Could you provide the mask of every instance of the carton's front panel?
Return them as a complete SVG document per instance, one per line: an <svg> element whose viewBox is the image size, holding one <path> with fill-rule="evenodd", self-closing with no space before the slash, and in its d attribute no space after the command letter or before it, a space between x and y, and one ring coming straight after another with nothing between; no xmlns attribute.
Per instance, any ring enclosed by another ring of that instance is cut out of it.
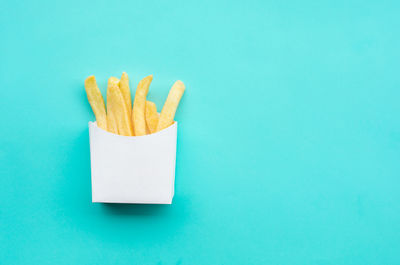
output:
<svg viewBox="0 0 400 265"><path fill-rule="evenodd" d="M93 201L100 202L152 203L170 203L172 199L174 180L176 152L176 128L169 133L157 134L157 137L123 137L110 134L101 130L96 127L90 135L91 139L92 181L92 191Z"/></svg>

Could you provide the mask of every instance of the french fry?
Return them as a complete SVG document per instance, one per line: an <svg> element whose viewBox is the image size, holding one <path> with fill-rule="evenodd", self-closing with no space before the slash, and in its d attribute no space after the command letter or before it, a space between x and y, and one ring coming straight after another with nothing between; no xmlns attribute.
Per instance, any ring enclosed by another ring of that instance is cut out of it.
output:
<svg viewBox="0 0 400 265"><path fill-rule="evenodd" d="M111 77L108 82L107 97L107 120L109 125L108 128L110 132L126 136L132 136L132 128L130 123L130 119L124 100L123 96L119 88L119 81L116 77Z"/></svg>
<svg viewBox="0 0 400 265"><path fill-rule="evenodd" d="M157 112L156 104L155 103L150 101L146 101L146 111L145 109L146 120L147 126L150 132L151 133L155 133L156 131L159 119L159 115Z"/></svg>
<svg viewBox="0 0 400 265"><path fill-rule="evenodd" d="M139 136L146 135L145 109L146 101L146 97L148 93L150 84L151 84L153 77L152 75L151 75L144 78L139 82L135 95L133 106L132 116L134 131L134 135Z"/></svg>
<svg viewBox="0 0 400 265"><path fill-rule="evenodd" d="M113 99L114 95L112 92L113 89L110 87L114 87L119 85L118 79L114 80L117 78L111 78L108 80L107 97L107 117L108 131L115 134L118 134L117 121L116 112L117 105L115 101L117 100Z"/></svg>
<svg viewBox="0 0 400 265"><path fill-rule="evenodd" d="M123 72L121 77L119 86L122 94L124 98L125 103L128 110L128 115L131 116L132 106L131 100L131 96L129 84L129 78L126 72Z"/></svg>
<svg viewBox="0 0 400 265"><path fill-rule="evenodd" d="M130 116L129 121L132 133L133 135L133 123L131 118L132 112L131 94L129 84L129 78L126 72L123 72L120 80L119 87L124 99L125 104L128 112L129 118Z"/></svg>
<svg viewBox="0 0 400 265"><path fill-rule="evenodd" d="M101 129L107 130L107 119L105 107L104 100L100 91L98 87L94 76L89 76L85 81L85 88L87 95L88 100L91 106L96 118L97 124Z"/></svg>
<svg viewBox="0 0 400 265"><path fill-rule="evenodd" d="M181 98L183 94L185 89L185 85L182 81L178 80L174 84L171 89L165 102L162 110L160 116L156 131L159 131L164 129L168 127L173 123L175 114Z"/></svg>

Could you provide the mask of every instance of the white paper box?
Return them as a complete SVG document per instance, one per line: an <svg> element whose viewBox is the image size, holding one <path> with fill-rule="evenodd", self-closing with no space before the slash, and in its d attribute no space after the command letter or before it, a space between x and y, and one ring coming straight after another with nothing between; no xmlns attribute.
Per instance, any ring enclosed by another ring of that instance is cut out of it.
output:
<svg viewBox="0 0 400 265"><path fill-rule="evenodd" d="M111 133L99 128L95 122L89 122L90 151L91 159L92 197L92 202L125 203L171 204L174 193L174 186L176 157L177 123L159 132L153 134L142 136L122 136Z"/></svg>

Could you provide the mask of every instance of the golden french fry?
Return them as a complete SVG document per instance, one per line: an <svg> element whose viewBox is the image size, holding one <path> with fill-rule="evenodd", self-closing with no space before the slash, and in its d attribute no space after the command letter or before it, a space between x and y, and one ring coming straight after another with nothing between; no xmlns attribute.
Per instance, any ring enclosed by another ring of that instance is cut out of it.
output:
<svg viewBox="0 0 400 265"><path fill-rule="evenodd" d="M160 116L156 131L159 131L164 129L168 127L173 123L175 114L179 103L185 89L185 86L182 81L178 80L174 84L171 89L165 102L162 110Z"/></svg>
<svg viewBox="0 0 400 265"><path fill-rule="evenodd" d="M146 101L146 97L149 90L149 87L152 81L153 77L152 75L151 75L144 78L139 82L135 95L133 106L132 116L134 131L134 135L139 136L146 135L145 109Z"/></svg>
<svg viewBox="0 0 400 265"><path fill-rule="evenodd" d="M107 119L109 126L109 131L113 133L117 133L121 135L128 136L132 136L132 128L130 123L130 119L124 100L123 96L119 88L119 81L116 77L111 77L108 82L107 97Z"/></svg>
<svg viewBox="0 0 400 265"><path fill-rule="evenodd" d="M150 132L151 133L155 133L157 128L157 126L159 119L159 115L157 112L156 104L155 103L150 101L146 101L146 111L145 109L146 120L147 126Z"/></svg>
<svg viewBox="0 0 400 265"><path fill-rule="evenodd" d="M119 85L118 79L117 81L116 78L111 78L108 80L107 97L107 117L108 131L112 133L118 134L117 121L116 112L117 104L119 103L115 102L118 100L113 99L115 93L112 93L113 90L115 90L115 87ZM111 89L112 86L114 89Z"/></svg>
<svg viewBox="0 0 400 265"><path fill-rule="evenodd" d="M132 136L133 134L133 123L131 117L132 113L132 109L131 96L129 84L129 78L126 72L123 72L121 77L119 85L121 93L122 93L126 107L127 107L128 114L130 118L129 117L130 128L131 126Z"/></svg>
<svg viewBox="0 0 400 265"><path fill-rule="evenodd" d="M129 84L129 78L126 72L123 72L121 77L119 86L122 94L124 98L125 103L128 110L128 115L131 116L132 106L131 100L131 96Z"/></svg>
<svg viewBox="0 0 400 265"><path fill-rule="evenodd" d="M97 124L101 129L107 130L107 119L105 107L104 100L98 87L94 76L89 76L85 81L85 88L87 95L88 100L91 106L96 118Z"/></svg>

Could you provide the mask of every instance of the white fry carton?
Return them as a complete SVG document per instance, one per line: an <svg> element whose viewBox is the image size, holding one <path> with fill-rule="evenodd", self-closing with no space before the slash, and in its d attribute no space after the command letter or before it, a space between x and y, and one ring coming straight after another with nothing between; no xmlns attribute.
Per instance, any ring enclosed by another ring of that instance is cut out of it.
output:
<svg viewBox="0 0 400 265"><path fill-rule="evenodd" d="M106 131L98 127L96 122L89 122L90 151L91 161L92 197L92 202L115 203L133 203L156 204L171 204L174 194L175 167L176 161L177 123L159 132L153 134L142 136L123 136L114 134Z"/></svg>

